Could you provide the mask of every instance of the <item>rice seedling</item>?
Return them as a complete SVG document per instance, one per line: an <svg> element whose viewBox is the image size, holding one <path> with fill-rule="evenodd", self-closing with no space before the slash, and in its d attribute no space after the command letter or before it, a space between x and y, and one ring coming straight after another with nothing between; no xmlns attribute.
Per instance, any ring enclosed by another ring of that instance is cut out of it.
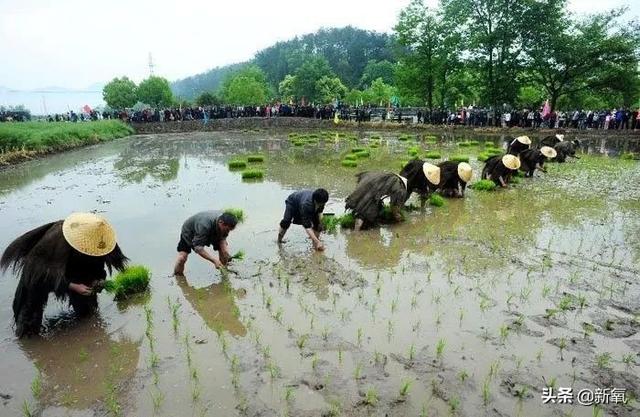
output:
<svg viewBox="0 0 640 417"><path fill-rule="evenodd" d="M493 181L489 180L480 180L470 185L470 188L480 191L493 191L496 189L496 185Z"/></svg>
<svg viewBox="0 0 640 417"><path fill-rule="evenodd" d="M401 398L405 398L408 394L410 390L411 386L413 382L412 380L403 380L401 384L401 389L400 387L399 393Z"/></svg>
<svg viewBox="0 0 640 417"><path fill-rule="evenodd" d="M435 151L429 151L423 156L427 159L439 159L441 158L441 154L439 152Z"/></svg>
<svg viewBox="0 0 640 417"><path fill-rule="evenodd" d="M539 362L541 362L543 355L543 349L539 349L536 354L536 360Z"/></svg>
<svg viewBox="0 0 640 417"><path fill-rule="evenodd" d="M118 417L122 415L122 408L119 402L118 402L116 386L111 382L107 382L107 393L105 397L105 403L107 410L112 417Z"/></svg>
<svg viewBox="0 0 640 417"><path fill-rule="evenodd" d="M165 398L164 394L161 392L152 392L151 395L153 406L154 412L157 413L160 409Z"/></svg>
<svg viewBox="0 0 640 417"><path fill-rule="evenodd" d="M247 162L242 160L240 160L234 159L236 160L231 160L227 163L229 168L232 169L243 169L247 167Z"/></svg>
<svg viewBox="0 0 640 417"><path fill-rule="evenodd" d="M623 363L628 367L629 367L636 364L635 355L632 353L628 353L630 354L623 354L622 357L622 363Z"/></svg>
<svg viewBox="0 0 640 417"><path fill-rule="evenodd" d="M364 333L362 328L358 328L357 331L357 343L358 347L361 347L362 345L362 341Z"/></svg>
<svg viewBox="0 0 640 417"><path fill-rule="evenodd" d="M337 417L341 415L342 413L342 408L341 404L338 399L331 399L333 400L329 400L329 409L322 413L323 416L330 417Z"/></svg>
<svg viewBox="0 0 640 417"><path fill-rule="evenodd" d="M343 351L341 345L338 350L338 361L341 366L343 362Z"/></svg>
<svg viewBox="0 0 640 417"><path fill-rule="evenodd" d="M491 363L490 366L488 378L491 379L492 379L497 376L500 368L500 360L498 359Z"/></svg>
<svg viewBox="0 0 640 417"><path fill-rule="evenodd" d="M151 274L148 268L140 265L136 265L128 267L123 271L119 273L112 279L106 280L104 284L104 289L113 294L115 299L118 300L123 299L130 295L146 291L150 282Z"/></svg>
<svg viewBox="0 0 640 417"><path fill-rule="evenodd" d="M461 406L461 402L459 397L454 395L454 396L449 399L448 401L449 409L451 413L451 414L455 414Z"/></svg>
<svg viewBox="0 0 640 417"><path fill-rule="evenodd" d="M443 357L445 346L446 348L446 340L444 339L439 339L436 345L436 357L441 361Z"/></svg>
<svg viewBox="0 0 640 417"><path fill-rule="evenodd" d="M323 215L321 219L323 228L324 231L328 233L334 233L337 229L340 224L340 220L339 216L331 215L325 215L327 214Z"/></svg>
<svg viewBox="0 0 640 417"><path fill-rule="evenodd" d="M506 325L501 325L499 329L500 339L501 343L504 345L509 335L509 327Z"/></svg>
<svg viewBox="0 0 640 417"><path fill-rule="evenodd" d="M274 380L279 377L280 373L280 371L278 367L271 361L269 361L267 365L267 369L269 373L271 380Z"/></svg>
<svg viewBox="0 0 640 417"><path fill-rule="evenodd" d="M304 334L300 336L299 336L296 342L296 344L299 349L299 350L303 350L305 346L309 336L308 334Z"/></svg>
<svg viewBox="0 0 640 417"><path fill-rule="evenodd" d="M453 162L464 162L468 163L470 159L469 156L465 155L454 155L450 157L449 160Z"/></svg>
<svg viewBox="0 0 640 417"><path fill-rule="evenodd" d="M250 155L247 157L247 161L250 163L254 163L263 162L264 160L264 156L259 154L254 154L256 155Z"/></svg>
<svg viewBox="0 0 640 417"><path fill-rule="evenodd" d="M429 204L436 207L441 207L445 205L445 201L444 198L437 194L432 194L429 198Z"/></svg>
<svg viewBox="0 0 640 417"><path fill-rule="evenodd" d="M407 141L412 138L411 137L411 136L406 134L402 134L398 137L398 141Z"/></svg>
<svg viewBox="0 0 640 417"><path fill-rule="evenodd" d="M567 346L567 342L565 338L563 337L559 339L558 345L560 356L561 361L565 360L564 359L563 356L563 352L564 350Z"/></svg>
<svg viewBox="0 0 640 417"><path fill-rule="evenodd" d="M463 370L459 372L457 376L463 384L469 376L468 372L465 370Z"/></svg>
<svg viewBox="0 0 640 417"><path fill-rule="evenodd" d="M363 151L356 152L355 155L360 159L369 158L370 156L370 151L366 150L361 150Z"/></svg>
<svg viewBox="0 0 640 417"><path fill-rule="evenodd" d="M361 375L363 367L362 363L358 363L355 368L354 371L354 379L357 380L361 379L362 375Z"/></svg>
<svg viewBox="0 0 640 417"><path fill-rule="evenodd" d="M40 369L36 367L36 374L33 379L31 383L31 390L32 394L35 399L39 399L42 393L42 374Z"/></svg>
<svg viewBox="0 0 640 417"><path fill-rule="evenodd" d="M598 368L602 369L606 369L610 367L611 358L611 354L608 352L604 352L604 353L596 355L596 363Z"/></svg>
<svg viewBox="0 0 640 417"><path fill-rule="evenodd" d="M282 318L284 311L282 307L279 307L276 312L274 316L274 319L280 324L282 324Z"/></svg>
<svg viewBox="0 0 640 417"><path fill-rule="evenodd" d="M341 161L341 165L344 167L351 168L355 168L359 165L358 164L356 161L350 160L346 160L346 159Z"/></svg>
<svg viewBox="0 0 640 417"><path fill-rule="evenodd" d="M415 357L416 350L415 345L416 344L412 343L409 348L408 354L408 358L409 362L413 362L413 361Z"/></svg>
<svg viewBox="0 0 640 417"><path fill-rule="evenodd" d="M313 371L317 370L317 365L319 360L317 354L314 353L311 363Z"/></svg>
<svg viewBox="0 0 640 417"><path fill-rule="evenodd" d="M417 147L409 147L407 151L409 156L415 157L418 156L420 149Z"/></svg>
<svg viewBox="0 0 640 417"><path fill-rule="evenodd" d="M355 227L355 218L353 214L349 213L346 214L340 217L340 224L341 228L348 228L350 229Z"/></svg>
<svg viewBox="0 0 640 417"><path fill-rule="evenodd" d="M483 382L481 390L482 392L483 403L486 407L488 405L491 399L491 385L490 378L486 378Z"/></svg>
<svg viewBox="0 0 640 417"><path fill-rule="evenodd" d="M245 257L245 253L243 250L239 250L230 257L231 260L243 260Z"/></svg>
<svg viewBox="0 0 640 417"><path fill-rule="evenodd" d="M375 387L370 387L367 391L365 396L364 403L367 405L375 407L378 403L379 399L377 391Z"/></svg>
<svg viewBox="0 0 640 417"><path fill-rule="evenodd" d="M358 157L356 154L352 153L348 154L347 153L344 157L344 160L355 161L359 158Z"/></svg>
<svg viewBox="0 0 640 417"><path fill-rule="evenodd" d="M21 408L22 414L23 417L33 417L35 416L35 412L31 409L31 404L25 399L22 404Z"/></svg>
<svg viewBox="0 0 640 417"><path fill-rule="evenodd" d="M247 169L243 171L242 170L241 175L242 179L261 179L264 177L264 173L262 170L256 169Z"/></svg>

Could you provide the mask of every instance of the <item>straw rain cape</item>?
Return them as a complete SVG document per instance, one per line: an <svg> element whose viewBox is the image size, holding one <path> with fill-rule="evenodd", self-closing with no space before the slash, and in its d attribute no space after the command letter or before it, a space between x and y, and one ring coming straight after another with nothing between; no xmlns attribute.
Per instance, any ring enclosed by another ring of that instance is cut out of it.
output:
<svg viewBox="0 0 640 417"><path fill-rule="evenodd" d="M65 240L62 229L63 219L33 229L14 240L5 250L0 261L0 270L6 270L11 267L14 273L20 277L13 302L14 319L16 324L16 333L18 337L39 333L44 309L51 291L60 301L68 298L75 311L80 315L87 314L97 307L97 295L83 296L70 291L68 287L71 282L92 286L94 282L106 278L105 265L110 275L113 269L123 270L128 260L117 245L111 252L104 256L93 256L85 255L72 248L70 244Z"/></svg>

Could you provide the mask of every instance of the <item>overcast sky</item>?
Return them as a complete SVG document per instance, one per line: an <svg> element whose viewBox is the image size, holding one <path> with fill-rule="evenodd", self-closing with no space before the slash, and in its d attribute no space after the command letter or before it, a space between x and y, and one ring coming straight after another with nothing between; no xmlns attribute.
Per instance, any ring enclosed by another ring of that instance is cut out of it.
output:
<svg viewBox="0 0 640 417"><path fill-rule="evenodd" d="M71 88L85 88L93 84L106 82L115 76L126 75L138 82L148 75L148 55L152 53L156 73L172 80L199 73L214 67L250 59L257 51L276 42L314 31L321 27L340 27L348 25L377 31L390 32L400 11L410 0L342 0L296 1L245 0L235 1L193 0L184 1L144 0L112 0L99 2L82 0L0 0L0 85L16 89L28 89L55 86ZM594 12L625 4L631 7L630 15L640 16L640 0L572 0L572 10L579 12Z"/></svg>

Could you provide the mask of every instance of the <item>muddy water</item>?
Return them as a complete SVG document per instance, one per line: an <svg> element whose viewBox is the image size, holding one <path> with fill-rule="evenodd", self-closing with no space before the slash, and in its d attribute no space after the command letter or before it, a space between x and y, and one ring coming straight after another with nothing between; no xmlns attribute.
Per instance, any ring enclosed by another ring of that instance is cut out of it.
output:
<svg viewBox="0 0 640 417"><path fill-rule="evenodd" d="M355 169L340 166L341 157L354 145L368 146L370 134L358 134L357 142L333 135L307 146L293 146L285 135L238 132L136 137L28 163L0 173L0 248L28 229L78 210L102 212L116 227L120 245L133 262L148 265L153 272L151 294L119 304L102 293L99 316L78 322L63 304L50 299L43 338L17 341L11 331L11 301L17 280L8 272L0 278L0 416L22 415L27 409L43 416L159 415L260 416L376 415L547 416L640 415L638 402L605 406L604 411L579 405L542 405L541 387L627 388L627 398L640 395L640 191L639 163L610 157L638 145L598 140L584 144L582 159L549 165L547 173L495 193L469 192L464 200L448 200L446 206L409 213L405 223L356 233L341 231L324 237L326 252L313 253L301 227L293 226L282 249L274 244L285 197L294 189L324 185L332 195L327 211L342 213L344 197L354 188L353 173L365 169L397 170L415 141L399 142L393 133L381 133L380 146ZM242 207L248 219L229 236L232 250L242 249L247 255L226 278L196 256L188 260L185 280L170 277L180 228L185 218L202 209ZM248 182L225 166L230 158L260 151L265 155L265 180ZM474 157L482 148L458 148L447 136L434 145L420 142L420 151L439 150L443 156L466 153L478 175L482 165ZM490 140L501 147L502 137Z"/></svg>

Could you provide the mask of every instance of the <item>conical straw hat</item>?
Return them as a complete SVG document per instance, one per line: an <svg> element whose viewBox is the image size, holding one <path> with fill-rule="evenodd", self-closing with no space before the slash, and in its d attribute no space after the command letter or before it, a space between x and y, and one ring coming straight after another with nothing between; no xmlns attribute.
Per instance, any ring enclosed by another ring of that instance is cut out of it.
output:
<svg viewBox="0 0 640 417"><path fill-rule="evenodd" d="M559 141L563 141L564 139L564 135L562 134L556 134L555 136Z"/></svg>
<svg viewBox="0 0 640 417"><path fill-rule="evenodd" d="M422 168L425 175L429 182L433 184L434 185L438 185L440 182L440 177L441 171L439 167L435 165L428 163L424 163Z"/></svg>
<svg viewBox="0 0 640 417"><path fill-rule="evenodd" d="M525 145L529 145L531 144L531 140L527 137L529 136L520 136L515 139L515 140Z"/></svg>
<svg viewBox="0 0 640 417"><path fill-rule="evenodd" d="M543 155L548 158L551 159L555 158L557 155L557 153L555 149L551 147L547 146L543 146L540 150Z"/></svg>
<svg viewBox="0 0 640 417"><path fill-rule="evenodd" d="M517 170L519 169L521 164L519 158L513 155L507 154L502 157L502 162L504 166L511 170Z"/></svg>
<svg viewBox="0 0 640 417"><path fill-rule="evenodd" d="M458 165L457 169L458 175L465 183L467 183L471 180L473 176L473 172L472 168L468 163L464 162L460 162Z"/></svg>
<svg viewBox="0 0 640 417"><path fill-rule="evenodd" d="M65 240L76 250L86 255L95 256L103 256L112 252L116 245L116 236L115 232L107 220L100 216L90 213L73 213L64 220L62 228Z"/></svg>

